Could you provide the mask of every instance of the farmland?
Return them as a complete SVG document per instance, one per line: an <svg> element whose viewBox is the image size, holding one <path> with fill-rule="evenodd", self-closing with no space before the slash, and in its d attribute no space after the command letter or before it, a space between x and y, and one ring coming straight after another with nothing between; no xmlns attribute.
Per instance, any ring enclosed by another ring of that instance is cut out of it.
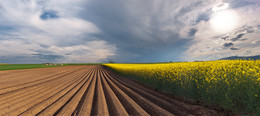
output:
<svg viewBox="0 0 260 116"><path fill-rule="evenodd" d="M78 115L82 116L95 115L169 115L215 115L219 112L204 107L180 101L173 98L165 94L153 90L133 81L119 75L101 65L80 65L76 66L70 66L58 67L42 68L30 69L16 70L0 71L0 115Z"/></svg>
<svg viewBox="0 0 260 116"><path fill-rule="evenodd" d="M260 93L260 60L253 61L241 60L224 60L222 61L216 61L194 62L173 63L141 64L104 64L109 67L115 71L121 74L155 88L158 90L175 95L179 96L183 96L190 99L193 99L199 102L202 102L211 106L221 107L234 112L244 114L260 114L260 98L259 100Z"/></svg>
<svg viewBox="0 0 260 116"><path fill-rule="evenodd" d="M232 112L236 114L259 114L260 106L259 96L260 94L260 61L234 60L224 61L187 62L171 63L127 64L77 64L66 64L63 66L48 66L40 64L19 65L15 65L7 70L0 71L0 115L184 115L228 115ZM8 65L3 63L3 67Z"/></svg>
<svg viewBox="0 0 260 116"><path fill-rule="evenodd" d="M52 67L56 67L59 65L52 65L38 64L5 64L1 65L0 63L0 71L3 70L10 70L25 69L39 68Z"/></svg>

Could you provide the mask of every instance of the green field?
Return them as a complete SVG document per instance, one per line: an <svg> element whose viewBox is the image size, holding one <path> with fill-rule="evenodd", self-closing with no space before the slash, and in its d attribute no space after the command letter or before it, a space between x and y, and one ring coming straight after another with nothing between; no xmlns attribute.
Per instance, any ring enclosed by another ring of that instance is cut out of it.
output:
<svg viewBox="0 0 260 116"><path fill-rule="evenodd" d="M58 67L62 65L53 65L37 64L1 64L0 67L0 71L3 70L10 70L25 69L39 68L54 67ZM66 63L68 64L64 64L61 66L76 65L98 65L101 63Z"/></svg>
<svg viewBox="0 0 260 116"><path fill-rule="evenodd" d="M10 70L25 69L39 68L52 67L59 67L57 66L47 66L43 64L8 64L6 65L0 65L0 70Z"/></svg>
<svg viewBox="0 0 260 116"><path fill-rule="evenodd" d="M103 63L67 63L64 65L101 65Z"/></svg>

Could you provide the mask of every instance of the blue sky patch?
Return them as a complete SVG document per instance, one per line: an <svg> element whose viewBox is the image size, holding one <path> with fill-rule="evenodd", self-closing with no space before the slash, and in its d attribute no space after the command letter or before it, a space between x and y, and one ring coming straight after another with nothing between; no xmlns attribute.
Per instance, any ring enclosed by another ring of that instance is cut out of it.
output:
<svg viewBox="0 0 260 116"><path fill-rule="evenodd" d="M59 18L59 16L58 16L56 11L50 10L48 11L43 11L43 12L40 17L42 20L46 20Z"/></svg>

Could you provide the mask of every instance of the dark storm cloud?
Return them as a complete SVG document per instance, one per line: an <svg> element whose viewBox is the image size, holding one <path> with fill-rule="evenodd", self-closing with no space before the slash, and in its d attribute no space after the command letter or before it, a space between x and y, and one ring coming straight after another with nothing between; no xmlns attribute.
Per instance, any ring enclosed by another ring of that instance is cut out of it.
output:
<svg viewBox="0 0 260 116"><path fill-rule="evenodd" d="M189 34L189 36L194 36L198 30L194 28L192 29L190 29Z"/></svg>
<svg viewBox="0 0 260 116"><path fill-rule="evenodd" d="M241 39L241 41L245 41L249 39L245 38L243 39Z"/></svg>
<svg viewBox="0 0 260 116"><path fill-rule="evenodd" d="M169 54L179 54L183 51L185 51L185 45L188 45L189 39L179 37L178 29L185 26L178 18L184 14L189 12L193 10L192 7L186 7L181 9L174 17L170 18L170 13L172 9L169 3L165 2L161 2L155 5L152 1L147 0L135 2L129 1L125 2L118 0L102 1L93 1L89 1L84 14L87 14L85 18L95 24L100 28L103 33L95 36L97 37L110 42L116 44L118 49L118 53L117 59L121 59L121 61L134 61L137 59L140 61L147 61L153 59L157 60L162 59L177 58L178 55L173 56L169 56ZM197 29L191 29L188 35L193 36L197 31ZM201 3L195 3L194 6L197 6ZM121 54L122 55L127 58L122 58ZM131 57L136 58L136 59L131 59ZM174 31L177 29L178 31Z"/></svg>
<svg viewBox="0 0 260 116"><path fill-rule="evenodd" d="M0 58L0 62L8 63L12 64L21 63L25 64L30 63L39 63L52 62L56 62L54 61L58 59L56 58L60 56L57 56L55 57L56 56L51 57L52 56L47 56L31 55L18 55L12 56L14 55L9 55L7 56L1 56ZM54 57L54 59L52 58ZM39 58L40 57L42 58Z"/></svg>
<svg viewBox="0 0 260 116"><path fill-rule="evenodd" d="M251 27L249 28L247 28L246 31L248 33L254 33L256 31Z"/></svg>
<svg viewBox="0 0 260 116"><path fill-rule="evenodd" d="M47 50L33 50L33 49L31 50L37 53L35 54L54 54L54 52Z"/></svg>
<svg viewBox="0 0 260 116"><path fill-rule="evenodd" d="M230 42L231 43L224 43L223 46L225 47L229 47L233 45L234 45L234 44Z"/></svg>
<svg viewBox="0 0 260 116"><path fill-rule="evenodd" d="M64 57L60 55L54 55L50 54L44 55L46 54L31 54L31 55L39 57L41 59L50 60L48 61L59 59Z"/></svg>
<svg viewBox="0 0 260 116"><path fill-rule="evenodd" d="M64 54L67 55L72 55L72 53L66 53L68 54Z"/></svg>
<svg viewBox="0 0 260 116"><path fill-rule="evenodd" d="M40 44L39 45L44 48L48 48L49 46L50 45Z"/></svg>
<svg viewBox="0 0 260 116"><path fill-rule="evenodd" d="M199 23L201 21L209 21L210 20L210 16L213 12L212 9L208 9L207 11L199 15L196 21L196 23Z"/></svg>
<svg viewBox="0 0 260 116"><path fill-rule="evenodd" d="M256 31L255 28L254 28L251 26L246 26L244 27L243 27L239 29L234 32L229 34L230 35L225 35L221 37L217 37L226 41L233 41L231 42L240 41L244 41L248 39L246 38L242 38L248 34L257 32Z"/></svg>
<svg viewBox="0 0 260 116"><path fill-rule="evenodd" d="M224 3L218 5L215 7L222 7L226 5L227 4L222 4Z"/></svg>
<svg viewBox="0 0 260 116"><path fill-rule="evenodd" d="M248 33L254 33L255 31L252 26L247 26L243 27L236 31L235 34Z"/></svg>
<svg viewBox="0 0 260 116"><path fill-rule="evenodd" d="M226 40L230 37L228 36L225 36L221 37L221 39Z"/></svg>
<svg viewBox="0 0 260 116"><path fill-rule="evenodd" d="M245 1L239 0L225 0L225 2L229 3L233 3L231 4L230 5L231 8L235 8L244 7L250 5L255 5L255 1L257 0L243 0Z"/></svg>
<svg viewBox="0 0 260 116"><path fill-rule="evenodd" d="M238 48L230 48L230 50L238 50Z"/></svg>
<svg viewBox="0 0 260 116"><path fill-rule="evenodd" d="M232 42L233 40L233 42L238 40L244 36L246 34L238 34L236 37L231 39Z"/></svg>

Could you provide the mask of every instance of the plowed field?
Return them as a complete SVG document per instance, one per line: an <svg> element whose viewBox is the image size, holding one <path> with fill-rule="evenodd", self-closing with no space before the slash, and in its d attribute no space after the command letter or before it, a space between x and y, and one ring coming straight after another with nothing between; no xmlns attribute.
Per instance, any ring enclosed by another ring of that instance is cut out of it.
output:
<svg viewBox="0 0 260 116"><path fill-rule="evenodd" d="M112 71L102 66L96 65L91 66L71 66L48 68L18 70L6 71L0 71L0 115L40 115L44 116L49 115L60 115L64 116L69 115L78 115L82 116L95 115L110 115L114 116L121 115L168 115L166 116L175 115L216 115L216 111L208 109L204 107L190 104L180 101L161 93L157 92L131 80L118 75Z"/></svg>

